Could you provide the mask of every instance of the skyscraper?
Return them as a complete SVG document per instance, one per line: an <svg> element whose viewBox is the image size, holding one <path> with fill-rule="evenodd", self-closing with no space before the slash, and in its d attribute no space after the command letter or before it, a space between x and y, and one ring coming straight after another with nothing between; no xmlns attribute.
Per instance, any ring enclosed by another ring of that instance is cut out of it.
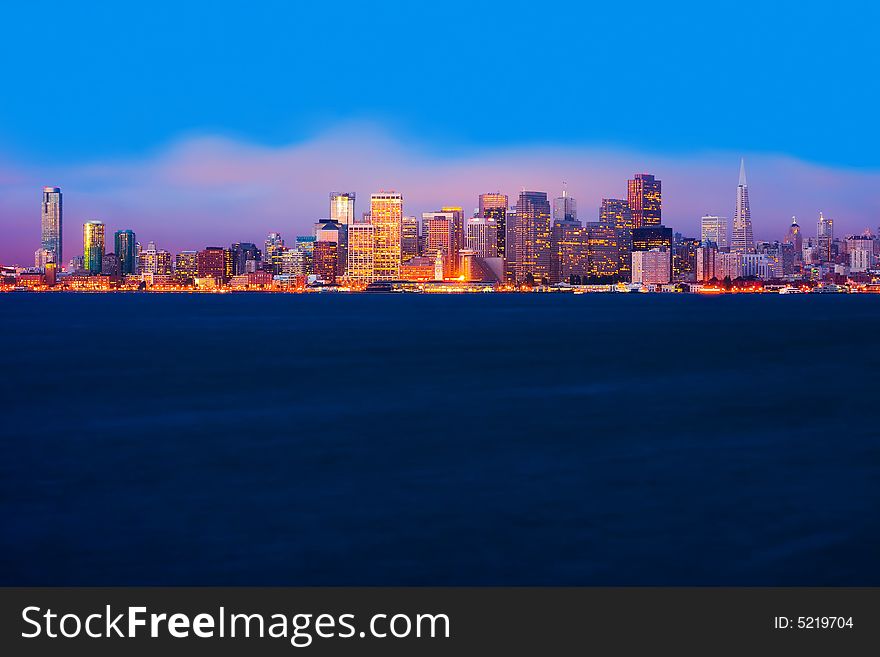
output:
<svg viewBox="0 0 880 657"><path fill-rule="evenodd" d="M374 226L369 223L355 223L348 226L348 241L346 277L356 283L371 283L374 279Z"/></svg>
<svg viewBox="0 0 880 657"><path fill-rule="evenodd" d="M506 216L508 209L508 196L499 192L493 193L484 193L479 196L479 216L494 219L497 227L497 256L502 258L506 257Z"/></svg>
<svg viewBox="0 0 880 657"><path fill-rule="evenodd" d="M83 229L84 269L90 274L97 274L101 273L102 262L105 251L105 227L102 221L93 220L85 223Z"/></svg>
<svg viewBox="0 0 880 657"><path fill-rule="evenodd" d="M820 262L832 262L833 231L833 220L829 218L825 218L821 211L817 223L817 234L818 250Z"/></svg>
<svg viewBox="0 0 880 657"><path fill-rule="evenodd" d="M227 272L226 251L223 247L207 247L197 253L197 276L200 278L213 278L219 282L225 281Z"/></svg>
<svg viewBox="0 0 880 657"><path fill-rule="evenodd" d="M599 222L614 227L616 240L618 248L618 268L617 275L619 280L628 281L630 277L633 223L632 214L628 201L624 199L609 199L603 198L599 215Z"/></svg>
<svg viewBox="0 0 880 657"><path fill-rule="evenodd" d="M467 220L466 231L466 248L473 251L479 258L496 258L498 245L497 233L498 229L496 219L489 217L474 217Z"/></svg>
<svg viewBox="0 0 880 657"><path fill-rule="evenodd" d="M551 268L550 279L551 283L570 282L574 279L580 281L587 273L588 265L587 232L580 221L576 220L570 212L567 218L557 202L554 206L554 213L558 213L562 218L554 218L551 233ZM568 199L571 197L564 196L560 199Z"/></svg>
<svg viewBox="0 0 880 657"><path fill-rule="evenodd" d="M277 275L281 273L281 258L285 248L284 240L282 239L281 234L272 232L268 235L265 242L265 259L266 269Z"/></svg>
<svg viewBox="0 0 880 657"><path fill-rule="evenodd" d="M400 276L403 205L402 194L393 191L383 192L371 194L371 222L373 226L375 244L373 256L374 280L397 280Z"/></svg>
<svg viewBox="0 0 880 657"><path fill-rule="evenodd" d="M42 197L41 228L41 249L54 252L54 262L59 265L63 262L62 223L62 194L59 187L44 187Z"/></svg>
<svg viewBox="0 0 880 657"><path fill-rule="evenodd" d="M342 225L346 226L354 223L355 211L355 192L330 192L330 218Z"/></svg>
<svg viewBox="0 0 880 657"><path fill-rule="evenodd" d="M401 257L404 262L419 255L419 228L417 216L407 216L402 219Z"/></svg>
<svg viewBox="0 0 880 657"><path fill-rule="evenodd" d="M701 241L715 243L718 249L725 250L729 245L728 240L727 217L723 217L711 215L706 215L701 218Z"/></svg>
<svg viewBox="0 0 880 657"><path fill-rule="evenodd" d="M252 272L256 269L255 265L260 259L261 253L254 243L233 243L230 248L232 260L232 268L231 275L239 275L248 273L248 261L253 261Z"/></svg>
<svg viewBox="0 0 880 657"><path fill-rule="evenodd" d="M443 261L444 274L450 277L454 275L455 269L455 259L456 253L454 249L455 238L454 233L454 215L450 212L431 212L422 214L422 228L425 238L424 253L431 257L435 257L439 254Z"/></svg>
<svg viewBox="0 0 880 657"><path fill-rule="evenodd" d="M794 255L795 262L802 259L803 241L803 237L798 223L796 217L792 216L792 222L786 234L784 241L785 242L793 245Z"/></svg>
<svg viewBox="0 0 880 657"><path fill-rule="evenodd" d="M754 252L754 243L747 181L743 159L741 163L739 182L737 189L736 206L733 223L733 229L731 247L731 252L742 253L749 253Z"/></svg>
<svg viewBox="0 0 880 657"><path fill-rule="evenodd" d="M526 283L540 284L544 280L549 280L551 272L551 210L549 201L545 192L521 191L517 207L517 221L515 231L516 260L513 268L515 284L520 285Z"/></svg>
<svg viewBox="0 0 880 657"><path fill-rule="evenodd" d="M553 205L553 218L554 222L559 221L573 221L577 219L577 213L576 200L572 197L567 195L567 191L563 189L562 195L556 198Z"/></svg>
<svg viewBox="0 0 880 657"><path fill-rule="evenodd" d="M632 213L633 227L637 228L660 225L662 221L662 214L661 210L662 204L661 181L656 179L653 175L641 173L634 175L633 179L628 181L628 203Z"/></svg>
<svg viewBox="0 0 880 657"><path fill-rule="evenodd" d="M137 261L136 238L135 233L131 230L117 230L114 235L114 242L115 254L119 259L120 275L137 274Z"/></svg>

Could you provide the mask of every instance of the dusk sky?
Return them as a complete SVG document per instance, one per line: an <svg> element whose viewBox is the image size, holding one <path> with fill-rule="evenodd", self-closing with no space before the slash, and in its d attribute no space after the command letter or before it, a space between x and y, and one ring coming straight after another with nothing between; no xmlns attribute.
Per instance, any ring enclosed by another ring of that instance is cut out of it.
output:
<svg viewBox="0 0 880 657"><path fill-rule="evenodd" d="M695 236L703 213L732 216L740 156L746 157L756 238L780 240L793 214L812 236L819 210L834 218L839 235L880 225L880 134L876 129L878 51L875 34L880 8L866 3L726 2L527 3L523 2L251 2L21 3L4 9L0 26L0 56L4 62L0 108L0 263L28 264L40 242L40 187L55 184L64 190L65 253L80 254L82 221L102 219L110 232L125 227L171 251L241 241L262 242L268 231L279 231L287 238L309 233L315 220L326 216L329 191L356 191L358 214L367 208L369 192L392 188L404 193L405 213L417 215L446 204L475 208L478 193L499 190L513 197L524 187L558 194L565 179L583 220L594 220L601 197L625 196L626 178L641 170L663 179L664 224Z"/></svg>

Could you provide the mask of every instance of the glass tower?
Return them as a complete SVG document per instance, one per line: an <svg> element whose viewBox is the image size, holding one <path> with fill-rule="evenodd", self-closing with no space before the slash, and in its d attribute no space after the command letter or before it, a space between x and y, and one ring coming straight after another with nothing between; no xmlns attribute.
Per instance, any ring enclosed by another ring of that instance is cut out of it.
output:
<svg viewBox="0 0 880 657"><path fill-rule="evenodd" d="M60 266L63 261L62 244L62 196L61 189L57 187L44 187L42 195L41 234L41 249L54 252L54 262Z"/></svg>
<svg viewBox="0 0 880 657"><path fill-rule="evenodd" d="M122 275L138 273L136 242L136 238L135 233L131 230L118 230L114 235L114 243L115 251L120 263L120 274Z"/></svg>
<svg viewBox="0 0 880 657"><path fill-rule="evenodd" d="M105 250L105 227L102 221L93 220L85 223L83 229L83 247L84 251L83 260L83 268L91 274L100 274Z"/></svg>

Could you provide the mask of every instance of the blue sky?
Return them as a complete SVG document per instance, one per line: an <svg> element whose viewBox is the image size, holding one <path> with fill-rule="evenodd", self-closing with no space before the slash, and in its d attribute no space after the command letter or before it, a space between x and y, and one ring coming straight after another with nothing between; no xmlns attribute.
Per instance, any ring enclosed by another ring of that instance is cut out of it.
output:
<svg viewBox="0 0 880 657"><path fill-rule="evenodd" d="M730 156L734 187L738 156L789 159L859 177L880 171L880 134L876 129L879 8L869 3L739 2L459 2L251 2L17 3L0 16L0 56L4 62L0 110L0 187L0 221L17 222L27 186L38 180L90 195L94 202L82 211L112 212L123 183L108 186L106 207L100 203L100 183L82 184L82 167L145 164L163 158L187 141L218 137L260 149L288 149L355 126L369 126L365 140L377 130L438 163L488 157L514 149L558 149L645 154L645 170L657 159ZM851 211L853 224L877 226L876 207L869 200ZM290 219L295 230L311 221L310 209ZM831 188L826 209L833 210L836 199ZM783 199L773 199L784 215Z"/></svg>

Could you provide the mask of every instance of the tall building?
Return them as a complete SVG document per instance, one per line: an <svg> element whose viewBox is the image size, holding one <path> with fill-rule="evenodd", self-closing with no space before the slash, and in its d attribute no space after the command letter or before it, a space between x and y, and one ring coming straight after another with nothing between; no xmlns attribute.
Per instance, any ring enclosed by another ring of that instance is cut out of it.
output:
<svg viewBox="0 0 880 657"><path fill-rule="evenodd" d="M871 236L865 235L848 237L846 241L847 249L849 257L850 270L855 273L864 272L873 267L876 261L874 253L874 240Z"/></svg>
<svg viewBox="0 0 880 657"><path fill-rule="evenodd" d="M617 232L613 224L600 221L598 222L587 222L588 280L606 282L619 276L619 248L617 240Z"/></svg>
<svg viewBox="0 0 880 657"><path fill-rule="evenodd" d="M323 241L316 241L313 252L313 271L319 280L332 284L336 282L336 278L339 271L338 260L338 242L334 241L325 240Z"/></svg>
<svg viewBox="0 0 880 657"><path fill-rule="evenodd" d="M672 229L661 225L652 226L637 228L633 230L633 251L648 251L653 249L662 248L671 251L673 238L673 233Z"/></svg>
<svg viewBox="0 0 880 657"><path fill-rule="evenodd" d="M793 215L792 222L786 234L784 242L791 244L793 247L795 262L802 260L803 242L803 236L796 218Z"/></svg>
<svg viewBox="0 0 880 657"><path fill-rule="evenodd" d="M506 217L508 210L508 196L499 192L493 193L484 193L479 196L479 206L478 213L481 218L494 219L497 229L497 257L506 258L506 234L507 228L506 221Z"/></svg>
<svg viewBox="0 0 880 657"><path fill-rule="evenodd" d="M232 267L231 276L244 274L249 272L249 268L248 261L253 263L250 267L250 271L256 271L256 263L260 262L261 252L254 243L233 243L230 248L232 261Z"/></svg>
<svg viewBox="0 0 880 657"><path fill-rule="evenodd" d="M736 206L733 223L731 250L737 253L749 253L754 252L754 240L751 219L748 187L743 159L741 163L739 182L737 189Z"/></svg>
<svg viewBox="0 0 880 657"><path fill-rule="evenodd" d="M489 217L475 217L468 219L466 227L466 248L473 251L479 258L493 258L498 257L498 240L497 236L498 230L496 219Z"/></svg>
<svg viewBox="0 0 880 657"><path fill-rule="evenodd" d="M715 252L715 278L722 280L729 277L732 281L742 277L743 273L743 259L741 253L733 252Z"/></svg>
<svg viewBox="0 0 880 657"><path fill-rule="evenodd" d="M132 230L117 230L114 235L114 241L115 253L119 259L120 269L121 276L137 273L138 262L137 257L136 236Z"/></svg>
<svg viewBox="0 0 880 657"><path fill-rule="evenodd" d="M653 175L641 173L634 175L633 179L628 181L628 202L632 215L634 228L660 225L662 221L662 204L661 181L656 179Z"/></svg>
<svg viewBox="0 0 880 657"><path fill-rule="evenodd" d="M63 261L62 221L63 217L62 208L62 196L61 189L57 187L44 187L42 194L41 233L41 249L54 253L54 261L59 267Z"/></svg>
<svg viewBox="0 0 880 657"><path fill-rule="evenodd" d="M703 242L697 250L696 257L696 280L700 282L707 282L716 278L715 269L715 258L717 251L717 245L713 242Z"/></svg>
<svg viewBox="0 0 880 657"><path fill-rule="evenodd" d="M315 227L315 234L316 240L315 247L316 251L315 255L316 263L318 257L317 250L320 243L325 242L335 244L334 255L336 262L336 275L340 276L344 274L346 265L347 255L347 239L348 231L346 227L331 219L319 221ZM326 255L329 251L328 247L321 247L326 252L322 256L326 265L328 256ZM315 274L322 274L318 271L316 264Z"/></svg>
<svg viewBox="0 0 880 657"><path fill-rule="evenodd" d="M464 211L462 207L458 206L442 206L440 212L451 214L453 231L452 236L452 262L457 276L460 272L461 265L460 260L460 251L464 248L465 240L465 228Z"/></svg>
<svg viewBox="0 0 880 657"><path fill-rule="evenodd" d="M164 275L170 275L172 272L171 255L168 251L158 249L155 242L148 242L147 248L139 251L138 256L138 260L137 273L141 274Z"/></svg>
<svg viewBox="0 0 880 657"><path fill-rule="evenodd" d="M355 192L330 192L330 219L337 222L342 225L346 226L354 223L355 211Z"/></svg>
<svg viewBox="0 0 880 657"><path fill-rule="evenodd" d="M632 282L641 284L662 285L671 282L670 255L665 249L653 249L649 251L633 251L632 256Z"/></svg>
<svg viewBox="0 0 880 657"><path fill-rule="evenodd" d="M683 282L696 282L697 258L697 252L703 243L700 239L685 237L679 233L675 233L673 241L672 254L672 277L674 281Z"/></svg>
<svg viewBox="0 0 880 657"><path fill-rule="evenodd" d="M551 210L549 201L545 192L521 191L517 207L517 218L515 230L515 242L516 258L513 268L515 284L520 285L526 283L540 284L543 280L549 280L551 272Z"/></svg>
<svg viewBox="0 0 880 657"><path fill-rule="evenodd" d="M626 281L630 280L633 223L632 214L628 201L624 199L614 199L602 198L599 216L600 223L613 226L615 230L615 237L618 248L618 268L617 275L619 280Z"/></svg>
<svg viewBox="0 0 880 657"><path fill-rule="evenodd" d="M580 282L588 273L588 235L581 222L574 219L566 219L554 219L551 231L551 268L550 279L551 283L561 283Z"/></svg>
<svg viewBox="0 0 880 657"><path fill-rule="evenodd" d="M105 227L103 222L94 220L85 223L83 229L84 269L90 274L100 274L101 270L102 262L105 251Z"/></svg>
<svg viewBox="0 0 880 657"><path fill-rule="evenodd" d="M833 220L829 218L825 218L823 213L820 212L819 218L817 222L817 229L818 251L820 262L832 262L833 231Z"/></svg>
<svg viewBox="0 0 880 657"><path fill-rule="evenodd" d="M563 189L562 195L556 198L553 205L553 218L554 222L559 221L573 221L577 220L577 211L576 200L572 197L567 195L567 191Z"/></svg>
<svg viewBox="0 0 880 657"><path fill-rule="evenodd" d="M396 280L400 277L403 205L403 195L394 191L386 192L382 191L371 195L371 223L374 229L374 237L375 243L373 256L374 280Z"/></svg>
<svg viewBox="0 0 880 657"><path fill-rule="evenodd" d="M727 217L723 217L711 215L704 215L701 219L701 241L715 243L718 249L723 250L729 248L727 221Z"/></svg>
<svg viewBox="0 0 880 657"><path fill-rule="evenodd" d="M198 252L194 251L184 251L176 254L174 273L175 277L179 282L184 283L192 282L192 280L198 276Z"/></svg>
<svg viewBox="0 0 880 657"><path fill-rule="evenodd" d="M101 271L102 275L108 276L115 281L119 280L121 275L120 272L120 261L118 257L115 253L106 253L103 258Z"/></svg>
<svg viewBox="0 0 880 657"><path fill-rule="evenodd" d="M268 235L264 244L265 264L267 269L277 275L281 273L281 257L285 249L285 244L280 233L273 232Z"/></svg>
<svg viewBox="0 0 880 657"><path fill-rule="evenodd" d="M404 262L419 255L419 228L417 216L405 216L402 220L401 257Z"/></svg>
<svg viewBox="0 0 880 657"><path fill-rule="evenodd" d="M375 245L374 226L369 223L355 223L348 226L348 240L346 277L354 283L363 284L372 282L374 278L374 249Z"/></svg>
<svg viewBox="0 0 880 657"><path fill-rule="evenodd" d="M455 276L457 252L455 248L455 218L452 212L430 212L422 214L422 229L424 236L424 254L433 257L439 256L443 261L444 276L451 277Z"/></svg>
<svg viewBox="0 0 880 657"><path fill-rule="evenodd" d="M217 281L225 281L227 272L226 251L223 247L207 247L197 253L197 276L200 278L213 278Z"/></svg>

